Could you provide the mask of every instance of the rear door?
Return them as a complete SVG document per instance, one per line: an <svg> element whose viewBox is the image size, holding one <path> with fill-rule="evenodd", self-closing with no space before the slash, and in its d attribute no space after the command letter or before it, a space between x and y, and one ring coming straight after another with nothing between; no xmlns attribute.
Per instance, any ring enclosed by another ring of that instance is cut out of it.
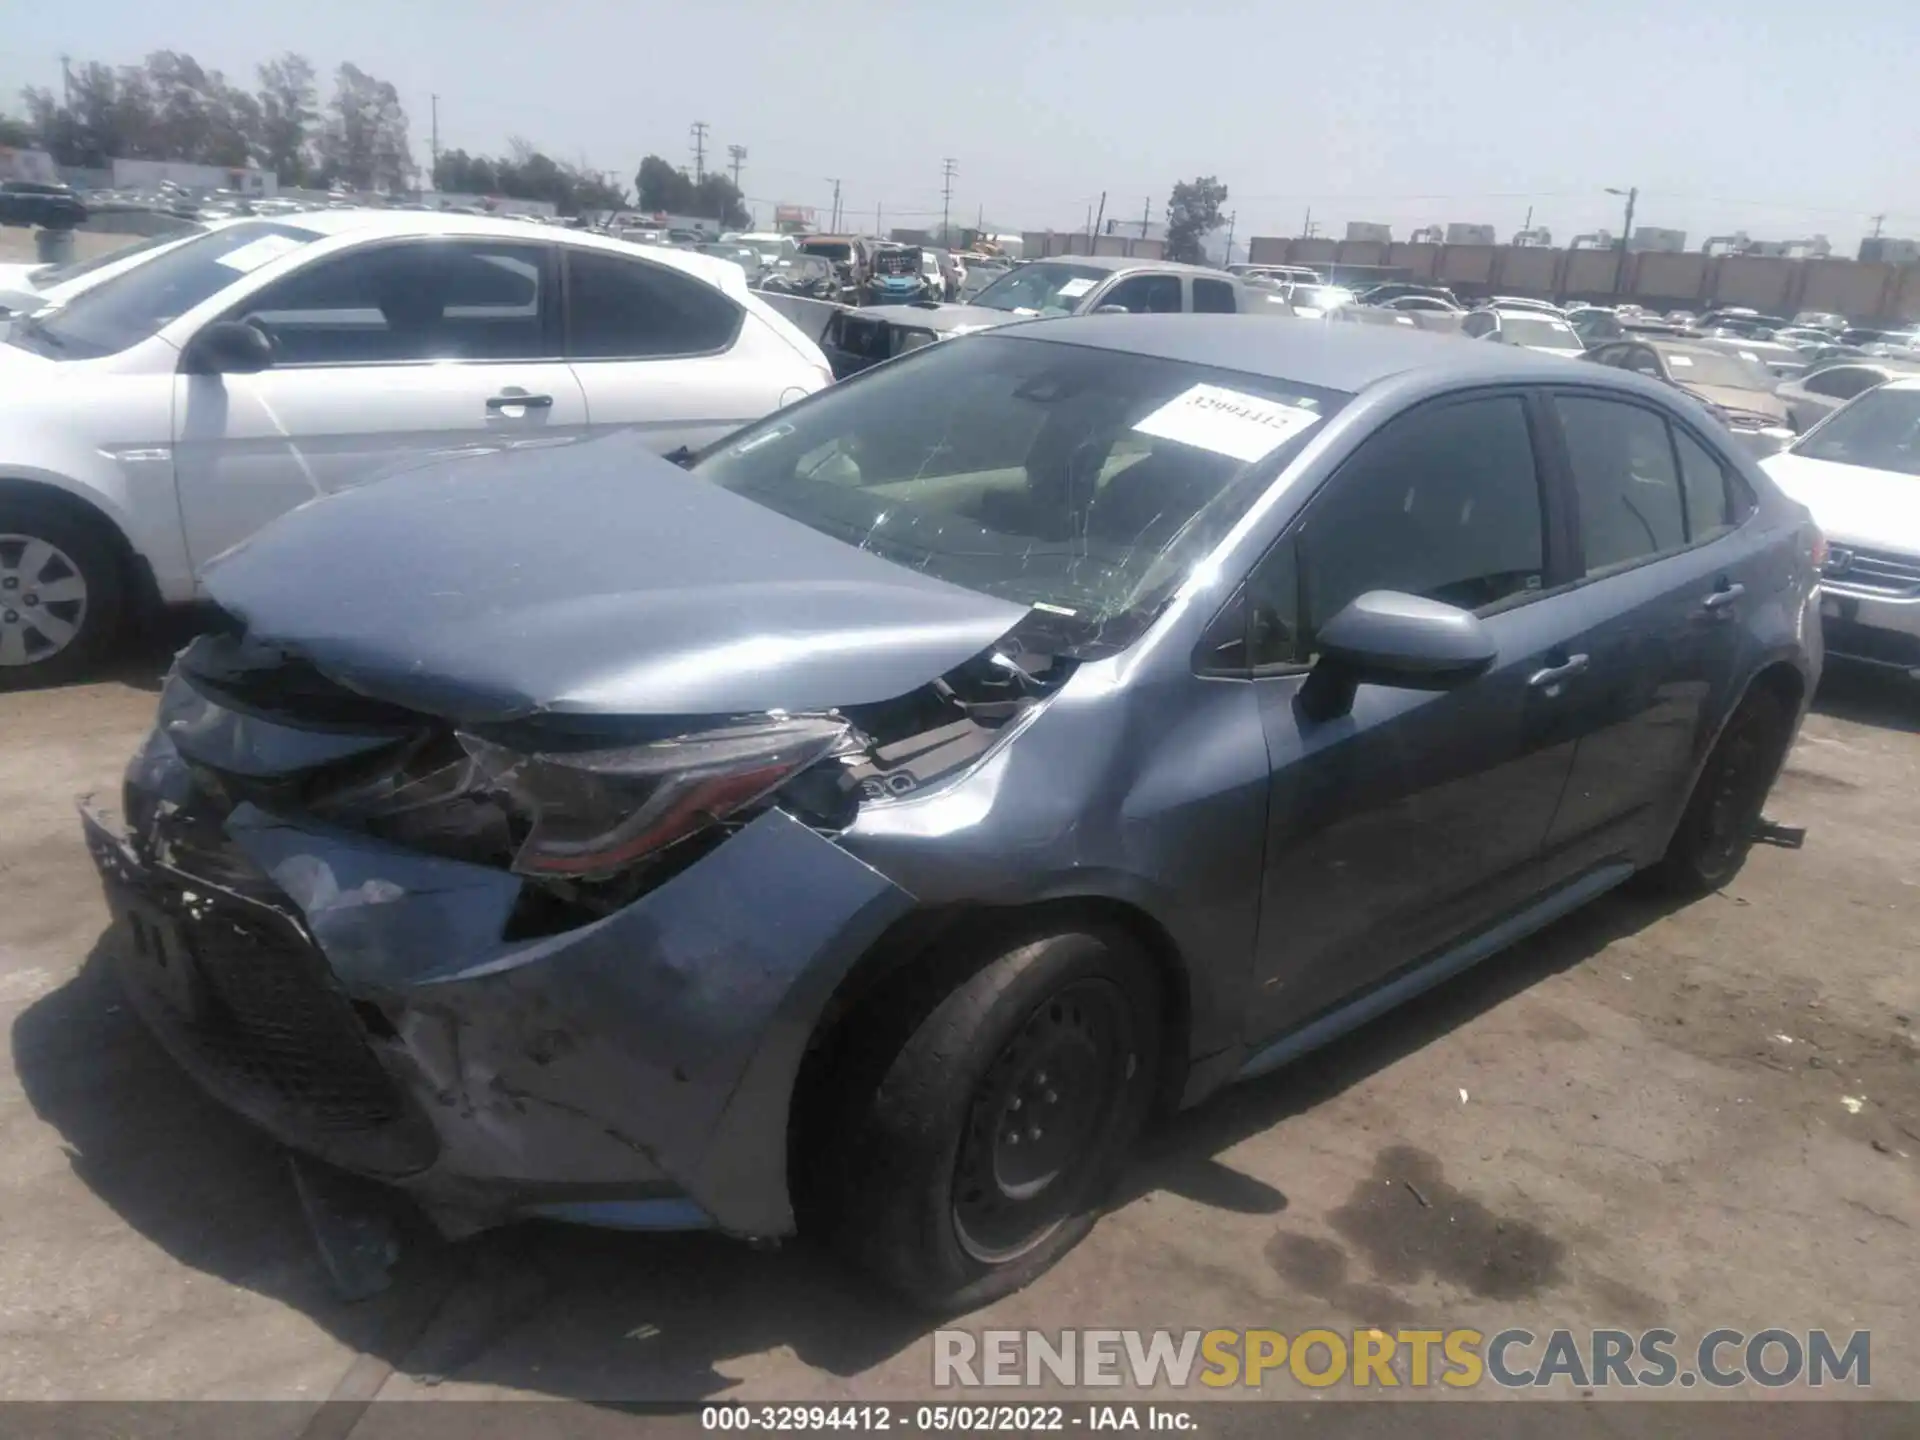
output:
<svg viewBox="0 0 1920 1440"><path fill-rule="evenodd" d="M431 456L547 443L581 433L588 417L581 390L559 352L557 273L552 248L544 243L464 237L375 242L327 256L262 288L223 318L255 323L275 340L275 363L261 374L175 375L173 417L179 502L191 558L197 567L299 503Z"/></svg>
<svg viewBox="0 0 1920 1440"><path fill-rule="evenodd" d="M1273 772L1251 1035L1290 1030L1330 1004L1470 935L1540 892L1540 849L1571 767L1574 745L1565 723L1566 692L1550 678L1567 660L1560 640L1578 623L1559 584L1568 568L1561 524L1542 485L1537 418L1522 392L1504 391L1427 404L1389 422L1348 459L1246 582L1247 642ZM1475 610L1499 643L1499 657L1489 673L1439 694L1362 684L1349 714L1327 722L1304 717L1295 703L1317 628L1357 595L1380 588L1418 594Z"/></svg>
<svg viewBox="0 0 1920 1440"><path fill-rule="evenodd" d="M1759 562L1736 533L1753 506L1742 481L1706 441L1658 407L1627 396L1561 390L1550 400L1560 478L1569 489L1581 578L1571 597L1579 603L1579 627L1567 644L1580 669L1567 683L1579 739L1569 782L1546 841L1550 867L1562 877L1613 859L1631 857L1662 832L1706 742L1712 718L1724 712L1738 659L1741 613L1760 601Z"/></svg>
<svg viewBox="0 0 1920 1440"><path fill-rule="evenodd" d="M583 246L565 246L566 353L586 398L589 425L595 430L636 429L654 449L664 454L683 446L696 450L797 397L794 366L783 356L756 357L755 342L777 339L720 290L679 271L638 258Z"/></svg>

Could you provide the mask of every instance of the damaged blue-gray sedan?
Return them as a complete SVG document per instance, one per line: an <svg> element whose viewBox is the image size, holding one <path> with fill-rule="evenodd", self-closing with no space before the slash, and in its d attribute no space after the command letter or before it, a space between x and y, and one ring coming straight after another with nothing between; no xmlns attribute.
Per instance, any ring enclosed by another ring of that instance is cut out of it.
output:
<svg viewBox="0 0 1920 1440"><path fill-rule="evenodd" d="M1694 403L1639 376L1419 334L1208 316L1099 317L1021 325L927 349L776 414L680 469L624 437L461 458L313 502L214 564L205 581L227 622L182 652L115 816L87 812L129 993L156 1035L211 1093L308 1157L401 1187L450 1235L525 1217L831 1239L891 1287L935 1308L972 1305L1030 1281L1086 1233L1148 1116L1272 1068L1395 1005L1637 873L1694 891L1722 884L1741 863L1819 673L1818 532Z"/></svg>

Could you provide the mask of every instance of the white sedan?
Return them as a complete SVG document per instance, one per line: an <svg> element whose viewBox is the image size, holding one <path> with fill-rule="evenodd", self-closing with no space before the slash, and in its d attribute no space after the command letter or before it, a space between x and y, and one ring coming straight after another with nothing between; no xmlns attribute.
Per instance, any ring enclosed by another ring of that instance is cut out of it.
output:
<svg viewBox="0 0 1920 1440"><path fill-rule="evenodd" d="M1759 462L1781 489L1808 507L1829 543L1822 573L1822 611L1827 653L1910 672L1920 671L1920 377L1892 380L1853 399L1784 450Z"/></svg>
<svg viewBox="0 0 1920 1440"><path fill-rule="evenodd" d="M103 652L135 608L195 600L199 566L299 503L428 457L552 443L610 428L638 429L660 453L700 448L745 423L828 385L832 375L818 346L749 291L740 267L691 252L637 247L599 236L472 216L345 210L223 223L6 326L0 369L8 404L0 429L0 684L42 683L80 672Z"/></svg>

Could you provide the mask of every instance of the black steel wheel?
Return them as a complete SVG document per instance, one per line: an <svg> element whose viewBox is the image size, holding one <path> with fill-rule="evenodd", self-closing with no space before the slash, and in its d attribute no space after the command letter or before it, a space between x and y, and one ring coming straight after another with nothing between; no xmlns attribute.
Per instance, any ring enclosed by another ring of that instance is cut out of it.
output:
<svg viewBox="0 0 1920 1440"><path fill-rule="evenodd" d="M830 1065L835 1102L812 1129L813 1149L800 1160L808 1178L801 1200L803 1229L827 1230L848 1257L889 1288L924 1308L950 1314L1016 1291L1049 1268L1090 1230L1145 1120L1153 1099L1162 1039L1160 989L1154 965L1126 932L1099 925L1078 925L961 946L912 964L852 1019Z"/></svg>

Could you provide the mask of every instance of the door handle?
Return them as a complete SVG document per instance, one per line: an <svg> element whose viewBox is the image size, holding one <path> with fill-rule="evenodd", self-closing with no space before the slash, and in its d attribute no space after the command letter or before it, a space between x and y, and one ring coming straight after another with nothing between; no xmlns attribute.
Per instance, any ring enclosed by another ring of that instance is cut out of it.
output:
<svg viewBox="0 0 1920 1440"><path fill-rule="evenodd" d="M1528 683L1531 688L1547 690L1551 693L1557 691L1557 687L1566 680L1584 673L1589 668L1590 658L1585 654L1571 655L1564 663L1538 670L1529 677Z"/></svg>
<svg viewBox="0 0 1920 1440"><path fill-rule="evenodd" d="M550 395L518 394L504 393L487 399L485 403L487 411L496 412L515 407L544 410L552 408L553 400Z"/></svg>
<svg viewBox="0 0 1920 1440"><path fill-rule="evenodd" d="M1744 585L1737 583L1732 583L1714 591L1704 598L1702 602L1703 608L1710 612L1722 611L1734 604L1744 595Z"/></svg>

